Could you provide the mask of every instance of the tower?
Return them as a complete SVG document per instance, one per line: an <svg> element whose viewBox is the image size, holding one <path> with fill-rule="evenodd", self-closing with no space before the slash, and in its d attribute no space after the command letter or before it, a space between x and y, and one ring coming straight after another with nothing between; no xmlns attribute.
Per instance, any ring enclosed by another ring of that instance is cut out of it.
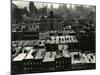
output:
<svg viewBox="0 0 100 75"><path fill-rule="evenodd" d="M50 30L54 30L53 27L53 5L51 3L50 12Z"/></svg>

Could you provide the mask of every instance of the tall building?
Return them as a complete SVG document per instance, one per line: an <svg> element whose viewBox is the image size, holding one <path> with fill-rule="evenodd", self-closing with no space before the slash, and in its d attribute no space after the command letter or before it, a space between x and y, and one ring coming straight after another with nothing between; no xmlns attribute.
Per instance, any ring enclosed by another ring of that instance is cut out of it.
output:
<svg viewBox="0 0 100 75"><path fill-rule="evenodd" d="M22 10L16 5L12 3L12 8L11 12L12 16L11 15L12 19L12 24L16 24L22 22Z"/></svg>
<svg viewBox="0 0 100 75"><path fill-rule="evenodd" d="M34 6L34 2L30 2L29 5L30 16L33 17L35 17L37 12L37 9L35 5Z"/></svg>
<svg viewBox="0 0 100 75"><path fill-rule="evenodd" d="M40 31L49 31L62 30L63 24L64 21L63 21L62 17L57 17L53 15L53 11L50 11L50 15L46 17L47 16L42 16L40 22L41 22L39 28Z"/></svg>

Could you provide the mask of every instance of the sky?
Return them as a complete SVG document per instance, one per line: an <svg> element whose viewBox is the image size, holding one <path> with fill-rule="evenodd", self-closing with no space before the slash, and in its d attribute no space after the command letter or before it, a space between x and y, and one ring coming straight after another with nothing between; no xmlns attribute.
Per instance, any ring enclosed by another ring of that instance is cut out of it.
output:
<svg viewBox="0 0 100 75"><path fill-rule="evenodd" d="M52 3L54 4L50 3L45 3L39 2L41 3L37 2L34 2L35 6L38 8L42 8L44 6L48 6L48 8L52 7L50 6L53 5L53 8L58 8L59 6L59 4L55 3L56 4ZM27 7L28 9L29 5L29 2L27 1L12 1L12 3L14 3L16 5L20 8L22 8ZM70 5L70 4L66 4L66 5L69 9ZM73 6L74 6L74 5L73 4Z"/></svg>
<svg viewBox="0 0 100 75"><path fill-rule="evenodd" d="M44 2L46 3L40 2L34 2L34 6L35 5L37 9L42 8L45 6L47 6L48 8L52 7L50 6L53 5L53 8L58 8L60 4L58 3L48 3ZM13 3L19 7L19 8L23 8L26 7L29 11L29 2L31 1L25 1L21 0L17 1L19 0L15 1L15 0L11 2ZM67 8L70 8L70 5L72 9L75 9L75 6L77 5L73 4L66 4ZM91 7L88 5L83 5L86 7Z"/></svg>

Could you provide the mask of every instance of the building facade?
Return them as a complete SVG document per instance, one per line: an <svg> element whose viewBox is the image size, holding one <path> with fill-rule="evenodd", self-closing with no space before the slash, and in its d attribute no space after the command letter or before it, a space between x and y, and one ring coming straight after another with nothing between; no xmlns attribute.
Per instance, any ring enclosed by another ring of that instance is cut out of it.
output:
<svg viewBox="0 0 100 75"><path fill-rule="evenodd" d="M53 11L50 11L50 16L42 16L40 21L41 23L39 27L40 31L49 31L62 30L62 29L64 22L62 18L63 17L57 17L53 15Z"/></svg>

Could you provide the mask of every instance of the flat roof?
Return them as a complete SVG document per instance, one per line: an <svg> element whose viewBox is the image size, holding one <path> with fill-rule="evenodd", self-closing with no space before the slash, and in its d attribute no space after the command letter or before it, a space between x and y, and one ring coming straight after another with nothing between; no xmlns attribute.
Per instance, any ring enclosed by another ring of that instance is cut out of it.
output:
<svg viewBox="0 0 100 75"><path fill-rule="evenodd" d="M56 52L46 52L45 56L44 57L43 62L46 62L55 61ZM52 53L52 54L51 55L51 53Z"/></svg>
<svg viewBox="0 0 100 75"><path fill-rule="evenodd" d="M28 51L32 49L34 47L24 47L23 49L29 50Z"/></svg>
<svg viewBox="0 0 100 75"><path fill-rule="evenodd" d="M39 50L36 55L35 58L36 59L42 59L44 57L45 53L45 49L39 49Z"/></svg>
<svg viewBox="0 0 100 75"><path fill-rule="evenodd" d="M92 53L87 55L86 57L86 55L79 52L71 52L70 54L71 56L72 64L83 63L95 63L96 62L95 58L95 54L94 56ZM79 60L75 60L74 57L75 54L79 54L78 53L81 55ZM91 54L93 56L93 60L91 57Z"/></svg>
<svg viewBox="0 0 100 75"><path fill-rule="evenodd" d="M36 50L32 49L31 49L25 58L26 59L34 59L34 56L33 58L32 53Z"/></svg>
<svg viewBox="0 0 100 75"><path fill-rule="evenodd" d="M63 56L66 57L70 57L69 53L67 52L69 51L63 51Z"/></svg>
<svg viewBox="0 0 100 75"><path fill-rule="evenodd" d="M16 57L12 60L14 61L22 61L25 57L27 53L22 53L20 54Z"/></svg>

